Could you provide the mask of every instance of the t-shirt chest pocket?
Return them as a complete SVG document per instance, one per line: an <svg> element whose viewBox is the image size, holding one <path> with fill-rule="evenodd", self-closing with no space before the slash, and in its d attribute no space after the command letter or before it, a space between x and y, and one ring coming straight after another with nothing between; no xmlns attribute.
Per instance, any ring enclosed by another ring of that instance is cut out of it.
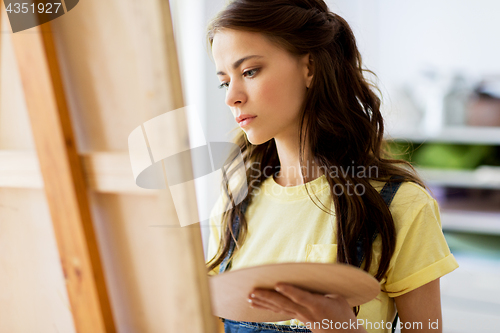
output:
<svg viewBox="0 0 500 333"><path fill-rule="evenodd" d="M335 263L337 259L337 244L306 244L306 257L305 261L308 262L331 263Z"/></svg>

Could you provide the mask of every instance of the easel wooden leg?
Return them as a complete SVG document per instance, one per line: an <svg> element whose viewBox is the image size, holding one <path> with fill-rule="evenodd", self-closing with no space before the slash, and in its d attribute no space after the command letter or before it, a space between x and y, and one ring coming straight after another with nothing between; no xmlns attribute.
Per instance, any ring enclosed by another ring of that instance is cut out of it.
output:
<svg viewBox="0 0 500 333"><path fill-rule="evenodd" d="M29 30L11 35L21 76L33 134L44 182L45 191L52 219L76 330L80 333L116 332L99 253L87 198L87 190L77 150L72 128L49 22Z"/></svg>

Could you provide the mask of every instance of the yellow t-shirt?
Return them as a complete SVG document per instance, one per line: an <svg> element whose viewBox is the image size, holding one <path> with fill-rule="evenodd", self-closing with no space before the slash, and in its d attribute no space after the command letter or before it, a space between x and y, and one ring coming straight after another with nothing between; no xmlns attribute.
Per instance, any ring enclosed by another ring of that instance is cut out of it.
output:
<svg viewBox="0 0 500 333"><path fill-rule="evenodd" d="M324 210L334 209L326 176L322 176L306 184L289 187L280 186L271 176L265 180L255 196L245 215L248 222L248 232L244 243L240 250L235 252L231 270L265 264L288 262L315 262L332 263L336 262L337 245L334 216L325 213L312 202L306 191L306 185L311 196L320 207L325 206ZM401 185L390 206L396 229L396 248L386 275L380 282L381 290L378 296L370 302L361 305L357 318L364 320L363 325L368 332L373 333L391 332L386 323L393 321L396 310L392 298L407 293L456 269L459 265L451 253L443 235L437 202L420 186L410 182L406 182ZM216 216L212 214L209 241L207 253L207 262L215 255L218 247L221 226L220 215ZM373 244L374 259L369 273L375 276L381 252L381 240L378 236ZM283 325L304 325L299 320L293 319L275 323ZM371 180L372 186L380 192L385 183ZM220 212L220 199L212 211ZM219 270L218 265L209 275L218 274ZM362 192L362 188L357 187L358 193ZM383 322L384 328L380 328Z"/></svg>

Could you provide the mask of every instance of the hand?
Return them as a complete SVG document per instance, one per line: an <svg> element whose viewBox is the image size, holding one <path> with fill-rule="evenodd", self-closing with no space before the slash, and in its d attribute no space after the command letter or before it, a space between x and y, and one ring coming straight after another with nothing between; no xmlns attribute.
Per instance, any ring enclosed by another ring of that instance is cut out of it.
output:
<svg viewBox="0 0 500 333"><path fill-rule="evenodd" d="M249 296L249 300L251 308L257 308L269 310L278 313L286 314L303 322L311 331L316 333L337 332L366 332L361 325L357 326L357 321L351 306L347 302L344 297L337 295L330 295L326 296L322 294L312 293L289 284L279 283L275 286L275 290L257 288L252 291Z"/></svg>

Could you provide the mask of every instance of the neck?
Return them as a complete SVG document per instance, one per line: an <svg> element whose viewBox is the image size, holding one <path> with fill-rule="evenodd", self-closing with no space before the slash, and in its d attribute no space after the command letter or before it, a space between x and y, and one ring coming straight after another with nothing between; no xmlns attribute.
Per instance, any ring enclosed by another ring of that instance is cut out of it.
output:
<svg viewBox="0 0 500 333"><path fill-rule="evenodd" d="M300 166L299 155L299 145L298 140L294 141L290 140L279 140L275 138L279 160L280 160L280 170L275 179L276 183L282 186L296 186L304 184L304 178L306 183L314 180L323 175L323 173L316 160L311 155L308 144L306 142L306 149L304 153L304 161L302 166Z"/></svg>

